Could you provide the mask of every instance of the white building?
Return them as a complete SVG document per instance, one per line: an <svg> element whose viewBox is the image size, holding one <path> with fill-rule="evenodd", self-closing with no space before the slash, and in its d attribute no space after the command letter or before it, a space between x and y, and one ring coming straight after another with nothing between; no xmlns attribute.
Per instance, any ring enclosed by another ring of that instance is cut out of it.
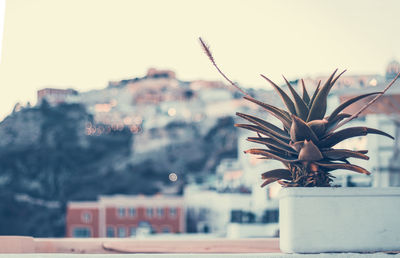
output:
<svg viewBox="0 0 400 258"><path fill-rule="evenodd" d="M252 220L252 216L249 212L251 209L252 202L250 194L230 193L220 193L214 190L209 190L204 187L196 185L190 185L185 188L184 197L186 209L187 223L187 228L189 233L211 233L217 236L226 237L228 226L231 222L251 222L247 220Z"/></svg>
<svg viewBox="0 0 400 258"><path fill-rule="evenodd" d="M356 150L369 150L367 155L371 158L368 161L353 159L352 163L362 166L371 172L371 176L360 175L353 172L334 172L333 174L338 176L337 181L342 185L355 186L370 186L377 187L400 186L400 89L398 81L380 99L362 113L359 119L351 121L347 126L364 126L378 129L387 133L394 137L394 140L384 136L373 134L368 134L367 136L350 138L335 146L337 148L344 148ZM354 96L367 93L382 91L389 81L362 89L338 91L334 97L341 102ZM400 70L400 63L393 61L388 66L386 73L387 80L392 80ZM353 114L370 101L373 97L371 97L355 103L343 111L352 114Z"/></svg>

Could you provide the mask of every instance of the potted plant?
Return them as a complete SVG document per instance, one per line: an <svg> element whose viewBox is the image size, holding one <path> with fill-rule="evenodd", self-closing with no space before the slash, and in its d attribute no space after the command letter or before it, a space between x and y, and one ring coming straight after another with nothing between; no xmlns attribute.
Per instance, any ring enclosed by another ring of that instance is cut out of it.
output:
<svg viewBox="0 0 400 258"><path fill-rule="evenodd" d="M381 130L365 127L349 127L338 130L344 125L355 118L389 89L397 79L399 75L381 92L374 92L357 96L342 103L330 114L326 115L328 94L343 72L336 76L337 69L324 84L318 84L313 94L309 94L302 79L302 94L297 93L293 86L285 79L291 97L282 89L265 76L260 75L269 82L283 101L286 110L267 104L255 99L230 80L217 66L208 47L200 37L200 42L205 52L220 74L232 85L244 94L244 99L258 105L281 122L280 127L262 119L248 114L238 113L235 114L251 123L235 125L254 132L256 137L248 137L248 141L261 144L262 148L248 149L245 153L259 155L261 159L271 159L279 161L283 164L283 168L264 172L261 177L265 180L262 186L275 182L283 186L280 196L280 247L283 252L292 253L349 252L391 251L400 249L400 188L343 188L331 187L333 170L342 169L369 175L369 171L359 166L349 163L348 158L368 159L367 150L356 151L345 149L336 149L335 145L349 138L374 134L394 138ZM341 112L347 107L360 100L372 96L376 97L353 115Z"/></svg>

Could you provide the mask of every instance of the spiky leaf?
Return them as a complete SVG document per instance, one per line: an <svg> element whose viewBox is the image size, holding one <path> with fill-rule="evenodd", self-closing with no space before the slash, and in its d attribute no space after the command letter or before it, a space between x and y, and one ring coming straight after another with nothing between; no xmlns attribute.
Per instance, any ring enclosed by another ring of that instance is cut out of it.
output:
<svg viewBox="0 0 400 258"><path fill-rule="evenodd" d="M248 141L256 143L263 144L270 148L272 148L271 147L279 150L283 152L287 152L294 155L297 155L297 152L290 148L285 145L281 144L274 140L270 138L258 137L251 137L247 138Z"/></svg>
<svg viewBox="0 0 400 258"><path fill-rule="evenodd" d="M353 171L364 174L369 175L370 175L370 172L363 168L359 166L351 164L338 163L326 162L314 162L321 167L329 170L330 171L338 169L348 170Z"/></svg>
<svg viewBox="0 0 400 258"><path fill-rule="evenodd" d="M291 84L287 81L287 79L283 76L284 79L293 97L297 116L299 116L301 119L306 120L308 115L309 109L307 105L294 89Z"/></svg>
<svg viewBox="0 0 400 258"><path fill-rule="evenodd" d="M320 120L314 120L307 123L308 126L310 127L317 137L321 137L325 134L326 128L326 124L327 126L328 121L324 119Z"/></svg>
<svg viewBox="0 0 400 258"><path fill-rule="evenodd" d="M347 71L346 69L344 70L332 80L331 84L331 88L341 76L342 75Z"/></svg>
<svg viewBox="0 0 400 258"><path fill-rule="evenodd" d="M298 141L296 142L290 142L289 144L292 148L293 149L297 151L298 153L304 145L304 141Z"/></svg>
<svg viewBox="0 0 400 258"><path fill-rule="evenodd" d="M328 133L341 121L346 118L351 117L351 115L346 113L341 113L337 115L335 115L337 116L333 119L329 121L329 118L330 117L323 118L327 120L328 120L328 122L326 126L326 134L330 134Z"/></svg>
<svg viewBox="0 0 400 258"><path fill-rule="evenodd" d="M321 81L320 79L315 90L309 104L309 108L311 108L312 104L313 104L316 97L320 89Z"/></svg>
<svg viewBox="0 0 400 258"><path fill-rule="evenodd" d="M322 148L325 147L331 147L342 141L353 137L364 136L368 134L376 134L381 135L394 139L392 136L382 131L376 129L365 127L350 127L352 128L348 128L332 133L325 138L320 141L318 145L318 146Z"/></svg>
<svg viewBox="0 0 400 258"><path fill-rule="evenodd" d="M271 183L275 182L279 180L278 178L269 178L265 180L261 185L261 187L263 187Z"/></svg>
<svg viewBox="0 0 400 258"><path fill-rule="evenodd" d="M290 115L285 111L278 108L262 102L257 100L253 98L250 98L246 96L243 98L246 99L260 106L266 110L272 115L281 121L285 128L288 129L290 128L291 122Z"/></svg>
<svg viewBox="0 0 400 258"><path fill-rule="evenodd" d="M289 136L287 133L276 126L266 121L261 119L254 116L249 115L238 112L237 111L236 115L245 119L252 123L253 123L259 126L265 130L278 137L285 140L290 140Z"/></svg>
<svg viewBox="0 0 400 258"><path fill-rule="evenodd" d="M327 98L330 91L333 85L332 80L337 71L337 68L334 72L328 79L324 85L319 91L315 98L315 99L310 109L309 116L308 114L307 122L310 121L318 119L322 119L325 115L327 107Z"/></svg>
<svg viewBox="0 0 400 258"><path fill-rule="evenodd" d="M302 86L303 96L303 100L308 106L310 103L310 98L308 92L307 92L305 84L303 79L301 79Z"/></svg>
<svg viewBox="0 0 400 258"><path fill-rule="evenodd" d="M310 127L301 119L294 115L292 115L292 125L290 129L290 133L291 139L293 142L306 140L311 140L316 143L318 142L318 138Z"/></svg>
<svg viewBox="0 0 400 258"><path fill-rule="evenodd" d="M274 159L282 162L287 163L297 162L298 160L292 157L286 156L280 156L275 153L271 153L273 152L271 150L259 149L250 149L245 151L245 153L248 153L257 155L261 155L265 157L267 159Z"/></svg>
<svg viewBox="0 0 400 258"><path fill-rule="evenodd" d="M331 114L328 119L328 121L330 121L334 120L339 113L352 104L362 99L373 95L380 94L382 93L380 92L373 92L371 93L365 94L354 97L344 102L337 107Z"/></svg>
<svg viewBox="0 0 400 258"><path fill-rule="evenodd" d="M328 150L322 151L322 155L326 158L334 160L340 160L350 158L357 158L367 160L369 159L369 157L362 153L357 151L353 151L345 149L332 149Z"/></svg>
<svg viewBox="0 0 400 258"><path fill-rule="evenodd" d="M262 175L262 179L275 178L281 179L290 180L292 179L292 175L290 171L291 170L285 169L275 169L263 173Z"/></svg>
<svg viewBox="0 0 400 258"><path fill-rule="evenodd" d="M287 94L278 86L268 78L265 76L261 74L262 77L269 82L280 96L283 102L287 108L290 112L292 114L296 114L296 110L293 102Z"/></svg>
<svg viewBox="0 0 400 258"><path fill-rule="evenodd" d="M309 141L305 140L304 143L303 147L300 150L299 154L298 159L302 161L317 161L322 159L323 157L320 151L316 145L311 141Z"/></svg>
<svg viewBox="0 0 400 258"><path fill-rule="evenodd" d="M235 124L235 127L243 128L245 129L259 133L260 133L271 138L278 143L285 146L290 147L290 145L286 142L285 141L280 139L269 132L258 126L245 124Z"/></svg>

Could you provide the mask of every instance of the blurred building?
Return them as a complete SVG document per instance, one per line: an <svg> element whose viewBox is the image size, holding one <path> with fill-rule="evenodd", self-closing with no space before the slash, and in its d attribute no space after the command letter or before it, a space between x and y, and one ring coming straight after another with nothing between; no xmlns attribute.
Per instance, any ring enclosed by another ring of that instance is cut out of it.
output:
<svg viewBox="0 0 400 258"><path fill-rule="evenodd" d="M191 123L192 122L199 122L209 117L216 118L227 114L232 115L232 109L244 104L239 102L234 97L234 91L221 82L215 81L196 81L188 82L177 79L174 71L150 68L143 77L110 82L108 87L104 89L85 92L67 98L67 102L75 102L84 104L89 112L93 115L96 122L111 125L126 124L147 129L156 128L162 128L172 122L178 121Z"/></svg>
<svg viewBox="0 0 400 258"><path fill-rule="evenodd" d="M222 193L212 189L207 189L206 185L190 185L185 188L184 195L187 212L187 229L188 233L211 233L220 236L226 236L228 225L232 222L246 221L245 222L254 221L254 216L249 214L245 219L244 213L249 213L251 202L251 197L249 194L231 193Z"/></svg>
<svg viewBox="0 0 400 258"><path fill-rule="evenodd" d="M387 81L390 81L394 79L396 75L400 72L400 63L398 62L399 61L393 60L387 65L385 77Z"/></svg>
<svg viewBox="0 0 400 258"><path fill-rule="evenodd" d="M71 96L77 95L79 93L75 90L71 89L60 89L50 88L46 88L37 91L37 104L41 104L44 99L51 105L55 105L60 104L66 102L68 97Z"/></svg>
<svg viewBox="0 0 400 258"><path fill-rule="evenodd" d="M115 196L101 196L96 202L69 202L67 207L66 232L66 237L129 237L143 234L158 233L183 233L185 230L185 215L183 198L174 196L154 196L150 197L142 196L131 196L117 195Z"/></svg>
<svg viewBox="0 0 400 258"><path fill-rule="evenodd" d="M266 203L262 203L261 207L254 207L260 203L254 203L254 196L250 193L245 193L238 191L229 191L225 188L222 192L216 189L209 188L204 185L189 185L185 188L184 195L186 208L187 230L188 233L208 233L220 237L236 238L237 237L271 237L276 236L279 229L278 222L278 210L265 210ZM259 215L254 212L255 208L264 208L263 212Z"/></svg>
<svg viewBox="0 0 400 258"><path fill-rule="evenodd" d="M151 69L148 69L146 77L149 78L176 78L176 73L170 70L162 70L154 68L149 68Z"/></svg>
<svg viewBox="0 0 400 258"><path fill-rule="evenodd" d="M279 224L278 201L277 197L281 186L275 183L262 188L259 186L262 184L261 173L275 168L281 165L277 162L261 160L253 155L247 155L243 154L244 150L254 147L254 143L250 143L245 139L252 134L242 129L238 141L238 159L223 159L216 169L216 174L214 182L208 181L202 184L193 184L185 187L184 195L186 207L187 230L191 233L209 233L229 238L252 237L273 237L279 235ZM248 108L246 112L254 115L258 110Z"/></svg>
<svg viewBox="0 0 400 258"><path fill-rule="evenodd" d="M340 148L347 148L357 150L367 149L371 160L365 161L354 160L354 163L364 167L372 173L371 177L366 177L362 175L355 175L347 176L345 180L344 185L354 186L355 185L382 187L395 186L400 186L400 94L399 85L395 85L371 106L361 113L360 117L349 124L349 126L364 126L379 129L393 136L394 140L383 136L370 134L366 137L353 137L335 147ZM359 101L342 111L352 115L374 98L374 96ZM372 88L367 90L352 92L344 92L338 93L338 97L341 103L357 95L372 92ZM386 84L382 84L375 87L373 91L382 91ZM364 183L361 183L361 178L364 178Z"/></svg>

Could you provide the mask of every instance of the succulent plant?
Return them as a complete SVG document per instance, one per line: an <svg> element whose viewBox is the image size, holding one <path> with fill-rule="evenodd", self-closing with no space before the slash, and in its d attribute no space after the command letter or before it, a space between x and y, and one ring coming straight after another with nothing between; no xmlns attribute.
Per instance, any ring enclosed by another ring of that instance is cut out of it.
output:
<svg viewBox="0 0 400 258"><path fill-rule="evenodd" d="M367 150L354 151L354 150L334 148L336 144L353 137L364 136L368 134L377 134L395 139L383 131L366 127L351 127L339 130L337 129L356 117L368 106L378 99L395 81L399 75L381 92L374 92L354 97L342 103L330 114L326 116L328 94L338 79L345 71L336 76L337 68L322 86L318 85L312 95L309 95L302 79L302 97L284 77L292 97L265 76L260 75L269 82L281 98L287 110L259 101L249 95L225 76L216 64L208 46L200 39L203 48L215 67L228 81L245 95L244 99L254 103L263 108L266 112L279 120L283 126L279 127L261 118L241 113L235 113L240 117L246 120L251 124L236 124L235 126L249 130L256 133L256 137L250 137L246 140L262 145L264 147L250 149L244 152L256 155L261 159L270 159L280 161L286 168L270 170L262 174L263 186L276 181L285 187L310 187L317 186L321 187L330 186L333 179L331 172L338 169L348 170L368 175L371 173L360 166L349 163L348 158L355 158L368 160ZM376 97L354 115L341 112L347 107L360 100L374 95Z"/></svg>
<svg viewBox="0 0 400 258"><path fill-rule="evenodd" d="M329 116L325 116L327 105L327 98L329 92L341 74L335 77L336 70L328 79L322 87L317 87L311 99L302 80L303 93L301 98L291 84L285 79L292 96L292 99L278 86L264 76L281 97L288 110L284 110L245 96L244 98L262 107L270 114L278 118L282 125L282 129L260 118L245 114L237 113L238 116L250 122L252 124L236 124L235 126L256 132L258 137L248 137L248 141L260 144L266 147L250 149L244 152L252 154L260 155L262 159L271 159L281 161L287 168L268 171L262 174L264 181L263 186L276 181L285 186L330 186L332 181L331 171L338 169L343 169L365 174L371 174L365 168L349 163L348 158L355 158L368 160L367 150L356 151L345 149L337 149L333 147L344 140L354 137L363 136L369 134L377 134L392 138L389 134L376 129L365 127L352 127L339 130L335 130L336 125L352 115L341 112L347 107L357 101L371 96L381 94L381 92L375 92L354 97L339 105Z"/></svg>

